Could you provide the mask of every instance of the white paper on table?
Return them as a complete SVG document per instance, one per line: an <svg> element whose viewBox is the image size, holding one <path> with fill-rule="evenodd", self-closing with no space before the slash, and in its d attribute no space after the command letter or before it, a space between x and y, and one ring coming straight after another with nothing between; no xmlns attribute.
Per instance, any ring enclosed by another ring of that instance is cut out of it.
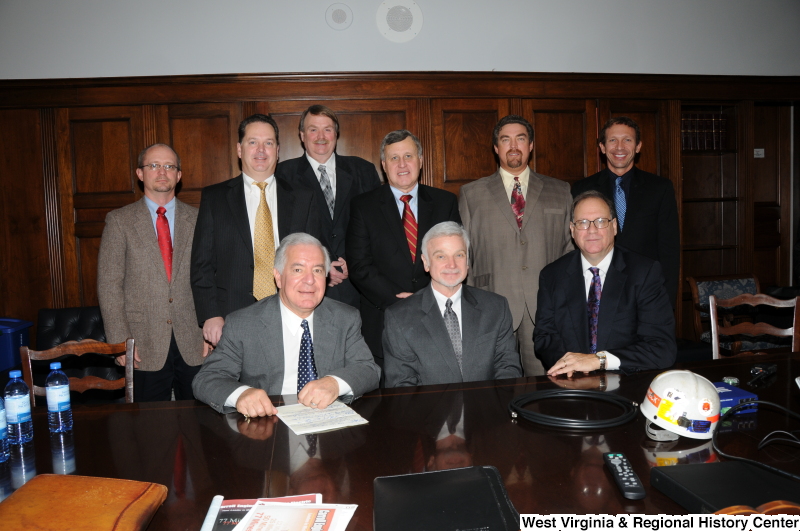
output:
<svg viewBox="0 0 800 531"><path fill-rule="evenodd" d="M263 531L296 530L310 529L312 524L316 523L323 524L318 528L330 531L344 531L355 512L357 505L324 504L291 504L264 502L259 501L233 530L236 531Z"/></svg>
<svg viewBox="0 0 800 531"><path fill-rule="evenodd" d="M369 423L347 405L339 401L335 401L325 409L317 409L298 404L281 406L277 408L277 416L297 435L325 432Z"/></svg>

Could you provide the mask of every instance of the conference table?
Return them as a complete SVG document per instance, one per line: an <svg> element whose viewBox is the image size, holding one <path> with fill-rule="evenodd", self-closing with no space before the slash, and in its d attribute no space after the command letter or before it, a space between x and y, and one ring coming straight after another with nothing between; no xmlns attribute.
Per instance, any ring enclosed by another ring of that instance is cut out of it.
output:
<svg viewBox="0 0 800 531"><path fill-rule="evenodd" d="M559 387L604 390L640 403L658 370L629 375L595 374L569 380L537 377L372 391L351 404L370 424L318 435L318 459L299 459L287 426L275 418L245 420L240 414L221 415L199 401L188 401L80 406L74 408L74 431L67 435L49 436L45 406L34 409L34 441L13 451L11 459L0 467L0 497L4 498L37 473L68 473L156 482L169 487L168 498L150 523L149 530L199 530L213 496L243 499L320 491L325 502L359 505L348 530L372 530L373 478L472 465L496 466L519 513L560 514L623 513L682 514L683 508L649 485L649 470L656 465L718 461L709 441L682 439L676 443L655 443L647 439L643 414L621 426L599 430L569 430L550 428L509 417L508 402L519 395ZM800 375L800 353L693 362L682 366L717 382L727 375L740 378L742 388L757 393L759 397L800 412L800 391L793 379ZM757 442L773 429L799 430L800 423L769 407L722 427L718 442L725 453L749 457L800 475L800 448L778 444L758 451ZM622 498L603 463L602 454L609 451L625 453L648 492L643 500L633 501ZM548 400L528 406L542 412L574 418L610 418L618 415L620 409L603 401L580 399ZM757 390L747 385L754 363L776 363L778 372Z"/></svg>

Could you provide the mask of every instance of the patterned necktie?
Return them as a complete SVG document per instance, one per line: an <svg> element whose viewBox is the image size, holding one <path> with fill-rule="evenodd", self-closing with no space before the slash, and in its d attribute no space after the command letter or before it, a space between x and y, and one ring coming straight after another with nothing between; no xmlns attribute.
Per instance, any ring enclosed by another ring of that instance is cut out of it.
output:
<svg viewBox="0 0 800 531"><path fill-rule="evenodd" d="M267 182L255 182L254 184L259 187L261 191L259 204L256 215L254 231L254 260L255 258L253 285L253 294L257 301L276 293L273 273L275 250L272 216L265 195Z"/></svg>
<svg viewBox="0 0 800 531"><path fill-rule="evenodd" d="M626 198L625 193L621 185L622 181L622 176L616 177L616 182L614 200L619 228L619 230L622 230L624 225L626 210Z"/></svg>
<svg viewBox="0 0 800 531"><path fill-rule="evenodd" d="M299 393L305 386L309 382L318 378L314 360L314 353L312 339L307 320L303 319L301 324L303 331L300 348L300 352L298 366L297 392Z"/></svg>
<svg viewBox="0 0 800 531"><path fill-rule="evenodd" d="M161 205L157 210L157 222L156 220L158 242L168 281L171 282L173 249L170 232L169 223L165 215L166 209Z"/></svg>
<svg viewBox="0 0 800 531"><path fill-rule="evenodd" d="M416 258L418 230L418 225L410 206L411 195L404 195L399 198L404 204L404 208L402 220L403 222L404 230L410 251L412 262L415 262Z"/></svg>
<svg viewBox="0 0 800 531"><path fill-rule="evenodd" d="M593 276L589 290L587 302L587 307L589 327L590 343L590 353L595 354L597 351L597 342L598 316L600 307L601 291L602 288L599 273L599 268L595 267L590 267L589 269Z"/></svg>
<svg viewBox="0 0 800 531"><path fill-rule="evenodd" d="M463 374L462 363L462 340L459 326L458 317L452 309L452 300L448 298L446 302L446 309L443 317L456 357L460 369Z"/></svg>
<svg viewBox="0 0 800 531"><path fill-rule="evenodd" d="M335 199L330 180L326 170L326 166L324 164L320 164L318 168L320 175L320 183L331 217L333 219L335 203Z"/></svg>
<svg viewBox="0 0 800 531"><path fill-rule="evenodd" d="M518 226L521 230L525 206L525 199L522 193L522 187L518 177L514 177L514 186L512 190L510 202L512 210L515 214Z"/></svg>

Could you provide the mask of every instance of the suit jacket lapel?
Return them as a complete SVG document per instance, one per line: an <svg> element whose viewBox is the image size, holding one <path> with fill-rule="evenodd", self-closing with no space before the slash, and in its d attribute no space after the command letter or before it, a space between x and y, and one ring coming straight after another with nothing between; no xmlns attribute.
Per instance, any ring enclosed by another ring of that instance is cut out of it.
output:
<svg viewBox="0 0 800 531"><path fill-rule="evenodd" d="M470 381L474 379L467 369L477 366L473 361L476 355L473 349L475 345L476 333L479 327L482 312L477 305L477 301L470 292L468 286L462 284L462 298L461 302L462 324L462 367L468 372L462 376L465 381Z"/></svg>
<svg viewBox="0 0 800 531"><path fill-rule="evenodd" d="M580 352L588 353L590 345L588 326L587 297L585 285L585 279L583 274L580 251L575 251L573 258L568 266L568 274L566 278L567 285L566 286L569 311L578 340L581 348Z"/></svg>
<svg viewBox="0 0 800 531"><path fill-rule="evenodd" d="M625 269L625 262L619 247L614 252L602 289L598 319L598 350L602 350L602 346L608 344L613 328L613 324L619 303L628 275Z"/></svg>
<svg viewBox="0 0 800 531"><path fill-rule="evenodd" d="M432 228L432 224L434 207L434 203L427 190L421 183L418 187L418 199L417 203L418 217L418 241L416 257L415 268L422 271L424 267L421 258L422 250L421 246L422 240L426 232Z"/></svg>
<svg viewBox="0 0 800 531"><path fill-rule="evenodd" d="M265 378L268 382L266 390L268 394L280 394L282 389L285 366L283 351L283 332L279 296L275 295L263 305L263 310L260 317L261 325L260 330L254 334L258 351L263 358L263 365L266 373ZM277 384L277 393L270 390Z"/></svg>
<svg viewBox="0 0 800 531"><path fill-rule="evenodd" d="M541 177L531 170L529 174L529 178L526 196L526 201L521 230L524 231L531 217L530 213L533 212L535 204L537 203L543 188L543 183Z"/></svg>
<svg viewBox="0 0 800 531"><path fill-rule="evenodd" d="M244 193L244 179L242 174L236 178L230 180L227 198L228 204L232 217L233 223L245 244L251 259L253 259L253 244Z"/></svg>
<svg viewBox="0 0 800 531"><path fill-rule="evenodd" d="M346 201L350 194L355 178L344 158L334 155L336 158L336 199L334 211L334 222L342 216Z"/></svg>
<svg viewBox="0 0 800 531"><path fill-rule="evenodd" d="M290 184L281 178L275 177L276 194L278 209L278 228L279 238L282 239L290 233L287 232L292 226L292 216L294 211L295 197L291 190L293 190ZM251 244L251 253L252 251L252 242Z"/></svg>
<svg viewBox="0 0 800 531"><path fill-rule="evenodd" d="M176 199L175 216L175 224L173 238L173 277L178 270L187 248L193 234L193 228L187 217L187 205Z"/></svg>
<svg viewBox="0 0 800 531"><path fill-rule="evenodd" d="M137 234L143 244L144 257L152 262L159 276L164 283L168 283L163 259L158 244L158 238L154 226L150 211L147 206L144 197L139 200L139 212L136 217L134 223Z"/></svg>
<svg viewBox="0 0 800 531"><path fill-rule="evenodd" d="M511 208L509 199L501 176L498 170L492 177L488 184L489 193L494 203L515 231L519 230L516 218ZM526 200L526 209L527 207L527 198ZM530 184L529 186L529 194L530 192Z"/></svg>
<svg viewBox="0 0 800 531"><path fill-rule="evenodd" d="M323 233L327 233L331 230L332 222L330 212L328 209L327 202L318 179L305 153L301 156L300 165L300 183L314 192L318 206L320 215L320 220L323 226Z"/></svg>
<svg viewBox="0 0 800 531"><path fill-rule="evenodd" d="M461 373L450 338L438 305L432 291L432 287L424 287L420 309L425 315L422 321L430 336L432 344L452 373L457 375L461 375ZM464 342L462 339L462 356ZM463 313L463 301L462 303L462 315ZM466 326L462 324L462 330Z"/></svg>
<svg viewBox="0 0 800 531"><path fill-rule="evenodd" d="M380 198L380 209L387 225L389 229L388 232L395 241L397 245L404 249L408 249L408 245L399 211L393 194L390 186L386 184ZM410 252L404 253L408 263L411 264L411 257Z"/></svg>
<svg viewBox="0 0 800 531"><path fill-rule="evenodd" d="M336 359L335 350L336 344L335 329L333 325L336 320L330 308L325 304L321 304L314 310L313 331L313 335L312 339L314 351L316 369L319 376L327 374L336 368L332 366L332 361Z"/></svg>

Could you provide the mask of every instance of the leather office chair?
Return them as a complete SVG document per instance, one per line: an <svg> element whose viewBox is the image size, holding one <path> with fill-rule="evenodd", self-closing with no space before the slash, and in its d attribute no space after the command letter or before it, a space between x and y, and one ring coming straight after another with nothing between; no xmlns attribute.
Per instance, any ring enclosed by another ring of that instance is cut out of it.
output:
<svg viewBox="0 0 800 531"><path fill-rule="evenodd" d="M764 335L768 335L791 338L791 351L800 351L800 313L798 313L798 305L799 297L786 301L773 298L763 294L742 294L730 299L719 300L713 295L709 295L709 307L713 354L714 359L720 359L720 341L727 336L728 341L739 342L738 335L745 335L757 337ZM720 313L719 308L737 308L744 305L754 308L759 305L770 306L774 308L794 308L793 327L786 329L778 328L768 323L743 321L736 323L726 320L724 315ZM756 350L761 348L746 349L742 346L734 355L748 351ZM722 318L723 325L719 324ZM746 343L742 341L742 345Z"/></svg>
<svg viewBox="0 0 800 531"><path fill-rule="evenodd" d="M31 360L49 360L58 359L68 355L81 356L89 353L115 357L121 354L125 353L125 377L114 380L110 380L90 374L81 378L70 377L70 390L80 392L92 389L113 390L125 388L125 400L128 404L133 402L133 372L134 340L130 338L124 342L115 344L110 344L88 339L80 341L69 341L56 347L43 351L34 351L25 346L20 347L23 375L25 381L31 390L31 405L35 407L35 396L46 396L45 387L34 384Z"/></svg>

